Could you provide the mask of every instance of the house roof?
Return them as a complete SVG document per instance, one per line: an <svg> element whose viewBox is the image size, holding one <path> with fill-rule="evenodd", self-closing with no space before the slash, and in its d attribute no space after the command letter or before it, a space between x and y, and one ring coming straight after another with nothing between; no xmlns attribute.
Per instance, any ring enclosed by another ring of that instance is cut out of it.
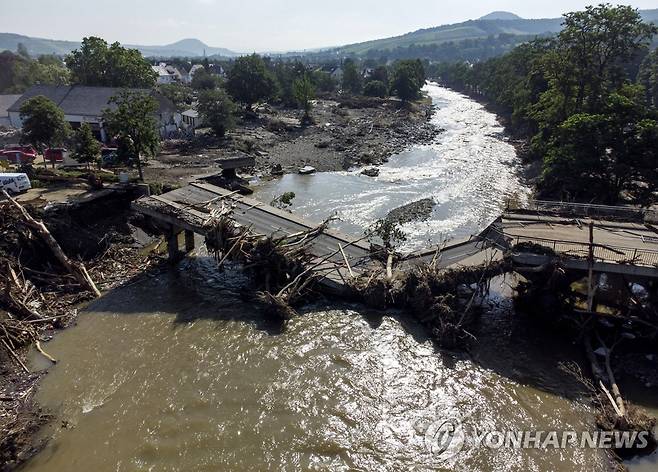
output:
<svg viewBox="0 0 658 472"><path fill-rule="evenodd" d="M198 111L197 111L193 109L189 109L181 113L184 116L195 118L197 118L199 115Z"/></svg>
<svg viewBox="0 0 658 472"><path fill-rule="evenodd" d="M67 86L47 85L35 85L26 91L7 111L12 112L19 112L22 104L29 99L41 95L47 97L60 107L66 115L75 115L97 117L101 116L104 110L108 108L112 109L117 106L109 104L111 98L126 90L151 94L159 103L159 113L176 111L174 104L165 97L149 89L126 89L107 87Z"/></svg>
<svg viewBox="0 0 658 472"><path fill-rule="evenodd" d="M167 76L171 75L169 71L167 70L165 66L159 65L155 65L157 66L151 66L152 70L157 73L159 77Z"/></svg>
<svg viewBox="0 0 658 472"><path fill-rule="evenodd" d="M8 110L22 95L0 95L0 117L8 116Z"/></svg>

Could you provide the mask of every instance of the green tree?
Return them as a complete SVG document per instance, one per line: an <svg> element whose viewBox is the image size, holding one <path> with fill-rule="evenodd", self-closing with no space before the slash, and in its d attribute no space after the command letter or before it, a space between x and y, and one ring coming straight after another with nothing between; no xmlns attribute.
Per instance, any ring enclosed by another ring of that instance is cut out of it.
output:
<svg viewBox="0 0 658 472"><path fill-rule="evenodd" d="M72 74L72 81L77 84L91 86L97 86L141 88L149 88L155 85L157 76L149 64L137 49L126 49L116 42L109 46L107 42L97 37L88 37L83 39L80 50L75 50L67 57L65 61Z"/></svg>
<svg viewBox="0 0 658 472"><path fill-rule="evenodd" d="M558 36L557 51L560 60L553 61L548 67L563 67L568 64L567 70L573 74L570 81L575 87L570 93L574 113L595 113L599 111L607 92L619 89L629 79L625 68L636 59L648 45L652 37L658 30L655 25L644 23L637 9L627 6L612 6L608 4L602 4L598 6L589 6L583 11L572 12L565 15L564 27Z"/></svg>
<svg viewBox="0 0 658 472"><path fill-rule="evenodd" d="M27 48L24 43L20 42L17 45L17 54L25 58L30 59L30 55Z"/></svg>
<svg viewBox="0 0 658 472"><path fill-rule="evenodd" d="M250 111L254 103L271 98L275 91L275 83L274 78L268 70L262 58L256 54L237 58L232 67L228 73L228 78L226 86L228 91L234 99L245 104L247 111Z"/></svg>
<svg viewBox="0 0 658 472"><path fill-rule="evenodd" d="M191 83L191 87L195 90L201 91L202 90L213 90L217 88L221 83L220 79L203 68L204 69L198 69L194 74Z"/></svg>
<svg viewBox="0 0 658 472"><path fill-rule="evenodd" d="M560 125L549 147L545 161L541 189L568 200L591 200L593 195L601 203L617 204L624 195L641 204L649 203L652 195L658 187L658 168L656 164L658 128L656 121L648 118L648 111L645 106L642 87L628 85L606 97L601 114L578 113L572 115Z"/></svg>
<svg viewBox="0 0 658 472"><path fill-rule="evenodd" d="M73 148L72 156L76 161L86 164L88 169L90 164L99 162L101 150L101 144L93 135L91 127L88 123L82 123L81 125L74 133L72 141Z"/></svg>
<svg viewBox="0 0 658 472"><path fill-rule="evenodd" d="M293 84L293 94L298 105L304 109L304 115L302 120L303 124L311 121L310 114L312 107L312 101L315 96L315 87L307 74L303 77L296 80Z"/></svg>
<svg viewBox="0 0 658 472"><path fill-rule="evenodd" d="M327 92L333 92L336 90L337 84L329 72L321 71L313 71L311 78L318 91Z"/></svg>
<svg viewBox="0 0 658 472"><path fill-rule="evenodd" d="M349 92L353 94L360 94L362 90L362 77L355 61L349 58L344 61L343 66L342 87L343 91Z"/></svg>
<svg viewBox="0 0 658 472"><path fill-rule="evenodd" d="M142 159L156 154L159 146L159 136L155 114L159 106L157 100L147 93L132 91L124 91L110 100L111 107L103 112L103 123L120 144L121 157L133 159L137 166L140 180L143 180L143 166Z"/></svg>
<svg viewBox="0 0 658 472"><path fill-rule="evenodd" d="M276 79L278 91L278 97L285 106L296 106L298 103L294 91L294 85L296 81L304 77L307 73L305 65L299 61L277 61L273 67L273 72Z"/></svg>
<svg viewBox="0 0 658 472"><path fill-rule="evenodd" d="M364 95L383 98L387 96L388 88L385 83L378 80L372 80L367 83L364 88Z"/></svg>
<svg viewBox="0 0 658 472"><path fill-rule="evenodd" d="M642 85L645 89L646 99L648 105L658 108L658 49L654 49L651 53L646 56L642 63L638 76L638 83Z"/></svg>
<svg viewBox="0 0 658 472"><path fill-rule="evenodd" d="M32 60L15 61L13 68L13 91L23 91L36 84L65 85L69 83L70 79L69 71L64 67L60 65Z"/></svg>
<svg viewBox="0 0 658 472"><path fill-rule="evenodd" d="M65 120L64 113L56 104L46 97L42 96L36 96L24 102L20 108L20 115L22 122L22 142L33 145L41 154L47 148L63 145L70 133L70 126Z"/></svg>
<svg viewBox="0 0 658 472"><path fill-rule="evenodd" d="M173 83L169 84L162 84L157 86L158 92L173 102L179 112L185 111L192 106L194 99L194 92L189 86L177 83Z"/></svg>
<svg viewBox="0 0 658 472"><path fill-rule="evenodd" d="M420 95L420 92L425 82L425 72L421 60L404 60L396 62L391 81L391 91L395 93L399 98L405 102L417 99Z"/></svg>
<svg viewBox="0 0 658 472"><path fill-rule="evenodd" d="M204 124L211 128L217 137L224 137L226 131L234 125L233 115L236 109L235 105L228 95L222 89L202 91L199 95L199 99L198 110Z"/></svg>

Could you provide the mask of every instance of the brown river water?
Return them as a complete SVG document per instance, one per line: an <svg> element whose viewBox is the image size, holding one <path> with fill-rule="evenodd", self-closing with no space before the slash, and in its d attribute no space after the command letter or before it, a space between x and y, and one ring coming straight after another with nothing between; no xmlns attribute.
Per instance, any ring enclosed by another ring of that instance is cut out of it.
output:
<svg viewBox="0 0 658 472"><path fill-rule="evenodd" d="M260 308L239 294L245 282L234 267L221 273L202 252L173 269L150 274L104 296L82 313L76 326L57 334L44 348L60 361L44 376L36 399L55 419L42 435L50 440L44 450L22 469L29 472L108 471L286 471L309 470L354 471L460 470L465 471L604 471L610 464L603 451L570 447L563 449L488 448L471 439L476 431L594 431L593 412L576 383L557 367L562 360L579 357L578 348L560 343L512 310L507 280L494 280L488 306L473 333L478 340L467 354L439 351L420 327L398 312L373 312L362 307L318 299L291 321L285 331L266 322ZM341 213L347 229L361 228L364 213L369 207L375 216L404 202L432 195L439 204L436 220L409 228L412 244L438 232L460 235L478 228L517 184L502 164L514 161L514 150L499 137L500 128L490 114L466 98L435 86L430 92L442 108L435 119L454 123L434 148L423 147L410 162L430 164L426 182L416 174L418 193L406 178L395 194L395 169L410 173L394 158L368 190L375 198L351 217L346 206ZM459 163L470 157L462 147L473 144L475 158L493 148L502 154L498 161L484 163L501 171L493 175L485 169L462 171ZM452 441L447 455L435 447L437 429L445 419L461 421L464 441ZM298 203L298 214L324 217L314 194ZM316 182L358 182L360 175L335 174L316 177ZM478 189L500 192L477 203L470 193ZM47 368L43 358L34 353L32 368ZM645 460L634 471L655 470L655 464ZM291 180L272 183L299 190ZM333 192L330 199L358 200Z"/></svg>

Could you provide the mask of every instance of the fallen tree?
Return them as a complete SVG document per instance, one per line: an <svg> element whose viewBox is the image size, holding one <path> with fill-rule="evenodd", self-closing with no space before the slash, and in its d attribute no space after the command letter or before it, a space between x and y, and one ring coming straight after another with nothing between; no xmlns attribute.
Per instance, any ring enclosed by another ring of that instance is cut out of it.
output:
<svg viewBox="0 0 658 472"><path fill-rule="evenodd" d="M80 254L62 248L69 246L60 239L65 232L57 233L38 216L40 210L26 208L6 195L0 202L0 368L3 378L0 388L0 463L15 466L31 456L36 450L33 436L40 426L48 419L33 402L32 397L40 373L31 373L24 359L28 348L32 346L52 362L57 361L40 342L49 337L48 332L65 326L77 315L80 304L96 298L102 290L115 287L130 277L138 274L151 264L152 257L143 255L129 244L111 244L112 238L104 228L97 240L101 241L95 257L84 264L78 258ZM75 228L91 230L92 221L83 218L69 223ZM105 212L94 211L90 207L90 213L106 216ZM75 238L79 237L79 232L71 230Z"/></svg>
<svg viewBox="0 0 658 472"><path fill-rule="evenodd" d="M315 282L329 269L322 266L329 258L319 260L308 251L316 237L324 232L331 220L326 221L312 229L285 236L267 236L255 233L251 228L240 225L233 220L232 215L235 206L222 200L221 205L213 207L204 225L207 229L206 236L206 246L214 255L220 267L228 260L240 263L253 280L257 291L256 298L268 307L268 313L285 324L295 314L294 305L303 299Z"/></svg>

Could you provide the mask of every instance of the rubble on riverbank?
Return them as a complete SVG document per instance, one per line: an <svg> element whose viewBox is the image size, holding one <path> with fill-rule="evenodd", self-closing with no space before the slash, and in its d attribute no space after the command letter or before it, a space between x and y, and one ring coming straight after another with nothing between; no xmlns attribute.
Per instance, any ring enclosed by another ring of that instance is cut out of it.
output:
<svg viewBox="0 0 658 472"><path fill-rule="evenodd" d="M10 470L39 450L40 444L34 442L34 435L49 418L34 402L33 397L40 374L31 372L25 360L28 351L34 347L52 362L57 362L41 347L41 342L50 339L55 331L63 328L74 322L80 308L95 297L89 286L84 286L53 251L53 246L65 253L73 267L79 267L91 278L93 286L101 290L109 290L138 275L157 262L158 258L142 252L130 236L128 226L129 205L110 197L110 201L105 200L77 207L65 205L49 211L36 207L27 207L28 216L22 216L20 208L8 200L0 201L0 267L5 281L0 297L0 371L3 381L0 393L0 461L3 465L0 470ZM34 229L41 221L54 239L50 240ZM34 218L35 224L25 218Z"/></svg>
<svg viewBox="0 0 658 472"><path fill-rule="evenodd" d="M316 99L312 113L314 125L302 127L299 123L299 110L268 106L257 108L257 119L243 120L222 140L200 133L193 141L173 141L165 144L163 153L151 161L146 171L146 179L179 184L194 175L218 171L217 159L240 156L252 156L257 161L253 172L267 177L283 173L296 173L298 169L308 165L315 168L320 172L344 170L356 165L378 166L387 161L389 157L415 144L430 143L441 131L430 122L433 106L429 96L405 107L395 98L343 97L339 95Z"/></svg>

